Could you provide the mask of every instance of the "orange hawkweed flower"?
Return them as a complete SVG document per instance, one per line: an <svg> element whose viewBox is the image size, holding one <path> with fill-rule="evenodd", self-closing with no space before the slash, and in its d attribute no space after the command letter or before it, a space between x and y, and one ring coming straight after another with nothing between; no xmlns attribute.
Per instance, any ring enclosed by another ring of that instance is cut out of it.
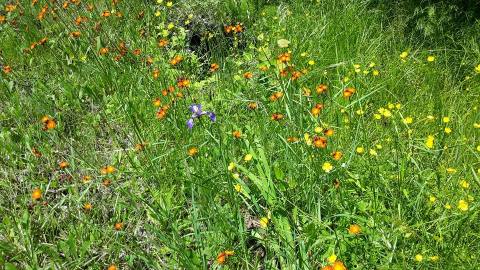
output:
<svg viewBox="0 0 480 270"><path fill-rule="evenodd" d="M324 270L334 270L333 266L329 265L325 266L321 269Z"/></svg>
<svg viewBox="0 0 480 270"><path fill-rule="evenodd" d="M247 79L251 79L253 77L253 73L251 72L245 72L243 75L244 78Z"/></svg>
<svg viewBox="0 0 480 270"><path fill-rule="evenodd" d="M34 156L38 158L42 156L42 153L35 148L32 148L31 151Z"/></svg>
<svg viewBox="0 0 480 270"><path fill-rule="evenodd" d="M174 66L180 63L183 59L184 58L180 55L177 55L168 62L173 66Z"/></svg>
<svg viewBox="0 0 480 270"><path fill-rule="evenodd" d="M237 33L243 32L244 29L242 24L237 24L234 28L234 32Z"/></svg>
<svg viewBox="0 0 480 270"><path fill-rule="evenodd" d="M302 76L302 73L298 71L294 71L292 74L292 75L291 79L294 80L296 80Z"/></svg>
<svg viewBox="0 0 480 270"><path fill-rule="evenodd" d="M348 229L348 233L352 235L357 235L361 233L361 227L357 224L353 224L351 225L350 225Z"/></svg>
<svg viewBox="0 0 480 270"><path fill-rule="evenodd" d="M152 73L154 79L158 79L159 75L160 75L160 71L159 70L155 68Z"/></svg>
<svg viewBox="0 0 480 270"><path fill-rule="evenodd" d="M327 92L328 88L328 86L324 84L321 84L316 87L316 91L318 94L322 94Z"/></svg>
<svg viewBox="0 0 480 270"><path fill-rule="evenodd" d="M187 150L187 154L192 157L198 154L199 151L197 147L191 147Z"/></svg>
<svg viewBox="0 0 480 270"><path fill-rule="evenodd" d="M105 55L109 52L109 48L105 47L104 47L100 49L99 52L100 55Z"/></svg>
<svg viewBox="0 0 480 270"><path fill-rule="evenodd" d="M317 103L311 110L312 115L316 117L317 116L319 115L321 111L324 107L324 105L320 103Z"/></svg>
<svg viewBox="0 0 480 270"><path fill-rule="evenodd" d="M137 56L141 54L141 50L140 49L136 49L132 51L133 54Z"/></svg>
<svg viewBox="0 0 480 270"><path fill-rule="evenodd" d="M347 270L347 269L344 264L343 262L337 260L337 261L334 262L332 266L333 266L333 270Z"/></svg>
<svg viewBox="0 0 480 270"><path fill-rule="evenodd" d="M288 70L286 69L282 69L279 71L279 75L282 77L286 77L288 74Z"/></svg>
<svg viewBox="0 0 480 270"><path fill-rule="evenodd" d="M313 140L313 143L315 147L320 148L326 148L327 144L327 138L323 137L321 137L315 136Z"/></svg>
<svg viewBox="0 0 480 270"><path fill-rule="evenodd" d="M278 61L284 63L286 63L290 61L291 59L291 53L287 52L283 53L278 56Z"/></svg>
<svg viewBox="0 0 480 270"><path fill-rule="evenodd" d="M272 113L271 120L276 121L282 120L284 117L284 115L279 113L274 113L273 115Z"/></svg>
<svg viewBox="0 0 480 270"><path fill-rule="evenodd" d="M242 133L240 132L242 131L236 130L232 132L233 137L237 138L237 139L241 137Z"/></svg>
<svg viewBox="0 0 480 270"><path fill-rule="evenodd" d="M117 270L118 269L115 264L113 264L109 265L110 266L106 269L109 270Z"/></svg>
<svg viewBox="0 0 480 270"><path fill-rule="evenodd" d="M189 80L184 78L180 78L177 82L177 86L180 88L185 88L189 87L190 83L190 81Z"/></svg>
<svg viewBox="0 0 480 270"><path fill-rule="evenodd" d="M83 208L85 211L89 211L93 208L92 204L87 202L87 204L86 202L83 206Z"/></svg>
<svg viewBox="0 0 480 270"><path fill-rule="evenodd" d="M218 70L219 69L219 65L216 63L212 63L210 66L210 72L214 72Z"/></svg>
<svg viewBox="0 0 480 270"><path fill-rule="evenodd" d="M332 136L333 136L334 132L334 130L329 128L329 129L324 130L324 134L329 137Z"/></svg>
<svg viewBox="0 0 480 270"><path fill-rule="evenodd" d="M12 68L8 65L4 65L2 69L5 74L8 74L12 72Z"/></svg>
<svg viewBox="0 0 480 270"><path fill-rule="evenodd" d="M48 5L45 5L41 10L37 16L37 19L41 21L42 20L44 19L45 15L48 10Z"/></svg>
<svg viewBox="0 0 480 270"><path fill-rule="evenodd" d="M111 184L111 180L109 179L104 179L102 182L102 184L106 187L107 187Z"/></svg>
<svg viewBox="0 0 480 270"><path fill-rule="evenodd" d="M101 174L105 175L108 174L112 174L116 171L115 167L111 166L112 165L108 165L101 168Z"/></svg>
<svg viewBox="0 0 480 270"><path fill-rule="evenodd" d="M63 9L67 9L69 5L69 3L70 2L66 1L62 4Z"/></svg>
<svg viewBox="0 0 480 270"><path fill-rule="evenodd" d="M258 104L255 102L251 102L248 104L248 108L252 110L256 110L258 108Z"/></svg>
<svg viewBox="0 0 480 270"><path fill-rule="evenodd" d="M4 15L0 15L0 24L2 24L6 22L6 17Z"/></svg>
<svg viewBox="0 0 480 270"><path fill-rule="evenodd" d="M80 31L73 31L75 32L71 32L70 35L72 38L76 38L80 37L81 33Z"/></svg>
<svg viewBox="0 0 480 270"><path fill-rule="evenodd" d="M52 118L48 116L44 116L41 121L42 121L43 125L43 130L47 130L54 129L56 126L56 121Z"/></svg>
<svg viewBox="0 0 480 270"><path fill-rule="evenodd" d="M34 200L38 200L42 197L42 193L41 189L37 188L35 188L32 193L32 199Z"/></svg>
<svg viewBox="0 0 480 270"><path fill-rule="evenodd" d="M12 12L16 10L16 5L11 4L7 4L6 6L5 4L5 11L8 12Z"/></svg>
<svg viewBox="0 0 480 270"><path fill-rule="evenodd" d="M101 16L104 17L110 17L111 16L111 12L107 10L105 10L103 11Z"/></svg>
<svg viewBox="0 0 480 270"><path fill-rule="evenodd" d="M46 37L42 38L38 43L40 45L44 45L48 40L48 38Z"/></svg>
<svg viewBox="0 0 480 270"><path fill-rule="evenodd" d="M300 140L296 137L288 137L287 140L287 142L294 143L294 142L298 142Z"/></svg>
<svg viewBox="0 0 480 270"><path fill-rule="evenodd" d="M333 159L338 161L339 160L343 157L343 153L339 151L335 151L332 153L332 157Z"/></svg>
<svg viewBox="0 0 480 270"><path fill-rule="evenodd" d="M273 102L279 99L284 96L283 92L275 92L269 97L270 101L272 101Z"/></svg>
<svg viewBox="0 0 480 270"><path fill-rule="evenodd" d="M224 30L226 34L227 32L227 34L232 32L233 31L235 27L231 25L227 25L229 26L224 26Z"/></svg>
<svg viewBox="0 0 480 270"><path fill-rule="evenodd" d="M162 119L166 117L167 111L166 109L162 108L161 108L157 111L156 116L157 119Z"/></svg>
<svg viewBox="0 0 480 270"><path fill-rule="evenodd" d="M92 177L88 175L86 175L82 177L82 182L85 183L89 183L91 181Z"/></svg>
<svg viewBox="0 0 480 270"><path fill-rule="evenodd" d="M122 230L123 226L123 223L119 222L117 223L115 223L114 228L114 229L118 231Z"/></svg>
<svg viewBox="0 0 480 270"><path fill-rule="evenodd" d="M170 42L166 39L160 39L158 42L158 47L162 48L167 46L169 43Z"/></svg>
<svg viewBox="0 0 480 270"><path fill-rule="evenodd" d="M217 263L222 265L225 264L226 261L229 256L233 256L234 255L234 251L231 251L227 250L218 254L217 259L216 258Z"/></svg>
<svg viewBox="0 0 480 270"><path fill-rule="evenodd" d="M69 163L67 161L63 161L59 163L59 167L60 169L64 169L68 167L69 167Z"/></svg>
<svg viewBox="0 0 480 270"><path fill-rule="evenodd" d="M348 87L344 89L343 93L343 97L348 98L350 98L354 93L355 95L356 89L352 87Z"/></svg>

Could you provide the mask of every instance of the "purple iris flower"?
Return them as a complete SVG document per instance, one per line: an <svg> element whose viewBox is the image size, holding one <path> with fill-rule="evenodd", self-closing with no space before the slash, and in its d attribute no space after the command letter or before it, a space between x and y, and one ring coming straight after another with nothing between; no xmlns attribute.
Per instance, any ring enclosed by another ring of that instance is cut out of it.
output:
<svg viewBox="0 0 480 270"><path fill-rule="evenodd" d="M215 113L208 111L202 111L202 105L200 104L193 104L191 105L190 105L189 109L192 113L192 114L191 118L187 121L187 127L190 129L192 129L194 125L194 120L195 118L199 118L203 115L208 115L211 121L214 122L216 121L216 117Z"/></svg>

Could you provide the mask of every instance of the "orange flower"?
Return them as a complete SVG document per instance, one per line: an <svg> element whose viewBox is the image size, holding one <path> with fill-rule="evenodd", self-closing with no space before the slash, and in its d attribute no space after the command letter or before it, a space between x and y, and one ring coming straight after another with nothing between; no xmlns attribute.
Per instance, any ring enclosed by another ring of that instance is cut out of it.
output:
<svg viewBox="0 0 480 270"><path fill-rule="evenodd" d="M12 12L16 10L16 5L11 4L7 4L6 6L5 4L5 11L8 12Z"/></svg>
<svg viewBox="0 0 480 270"><path fill-rule="evenodd" d="M123 229L123 223L119 222L117 223L115 223L114 228L115 230L119 231Z"/></svg>
<svg viewBox="0 0 480 270"><path fill-rule="evenodd" d="M352 87L348 87L346 88L345 88L343 92L343 96L346 98L350 98L354 93L355 95L356 89Z"/></svg>
<svg viewBox="0 0 480 270"><path fill-rule="evenodd" d="M241 137L242 133L240 132L242 131L236 130L232 132L233 137L237 138L237 139Z"/></svg>
<svg viewBox="0 0 480 270"><path fill-rule="evenodd" d="M135 146L135 151L143 151L145 148L147 144L146 142L142 143L137 143Z"/></svg>
<svg viewBox="0 0 480 270"><path fill-rule="evenodd" d="M43 20L48 9L48 5L45 5L41 10L37 16L37 19L41 21L42 20Z"/></svg>
<svg viewBox="0 0 480 270"><path fill-rule="evenodd" d="M238 33L243 32L243 25L241 24L237 24L234 28L235 33Z"/></svg>
<svg viewBox="0 0 480 270"><path fill-rule="evenodd" d="M287 140L287 142L291 142L291 143L299 141L300 140L296 137L288 137Z"/></svg>
<svg viewBox="0 0 480 270"><path fill-rule="evenodd" d="M34 156L38 158L42 156L42 153L35 148L32 148L31 151L33 155L34 153Z"/></svg>
<svg viewBox="0 0 480 270"><path fill-rule="evenodd" d="M279 73L280 76L282 77L286 77L288 74L288 70L286 69L281 69Z"/></svg>
<svg viewBox="0 0 480 270"><path fill-rule="evenodd" d="M357 224L353 224L351 225L350 225L348 229L348 233L352 235L357 235L361 233L361 227Z"/></svg>
<svg viewBox="0 0 480 270"><path fill-rule="evenodd" d="M270 68L266 65L263 65L258 68L262 71L266 71Z"/></svg>
<svg viewBox="0 0 480 270"><path fill-rule="evenodd" d="M117 270L118 269L115 264L113 264L109 265L110 266L106 269L109 270Z"/></svg>
<svg viewBox="0 0 480 270"><path fill-rule="evenodd" d="M248 104L248 108L252 110L254 110L258 108L258 104L255 102L251 102Z"/></svg>
<svg viewBox="0 0 480 270"><path fill-rule="evenodd" d="M343 157L343 153L339 151L335 151L332 153L332 157L333 159L338 161L339 160Z"/></svg>
<svg viewBox="0 0 480 270"><path fill-rule="evenodd" d="M101 16L104 17L110 17L111 16L111 12L107 10L105 10L103 11Z"/></svg>
<svg viewBox="0 0 480 270"><path fill-rule="evenodd" d="M99 52L100 55L104 55L108 53L109 52L109 48L105 47L104 47L100 49Z"/></svg>
<svg viewBox="0 0 480 270"><path fill-rule="evenodd" d="M41 189L37 188L35 188L32 193L32 199L34 200L38 200L42 197L42 193Z"/></svg>
<svg viewBox="0 0 480 270"><path fill-rule="evenodd" d="M156 68L155 68L152 74L154 79L158 79L159 75L160 75L160 71Z"/></svg>
<svg viewBox="0 0 480 270"><path fill-rule="evenodd" d="M219 65L216 63L212 63L210 66L210 72L214 72L218 70L219 69Z"/></svg>
<svg viewBox="0 0 480 270"><path fill-rule="evenodd" d="M329 137L333 136L334 132L334 130L332 129L326 129L324 132L325 135Z"/></svg>
<svg viewBox="0 0 480 270"><path fill-rule="evenodd" d="M336 260L333 264L333 270L347 270L347 269L343 263L343 262L337 260L337 262Z"/></svg>
<svg viewBox="0 0 480 270"><path fill-rule="evenodd" d="M284 96L283 92L274 92L269 98L272 102L277 100Z"/></svg>
<svg viewBox="0 0 480 270"><path fill-rule="evenodd" d="M294 80L296 80L301 77L302 73L298 71L294 71L292 74L292 75L291 79Z"/></svg>
<svg viewBox="0 0 480 270"><path fill-rule="evenodd" d="M198 154L199 151L198 148L194 147L190 147L187 151L187 154L192 157Z"/></svg>
<svg viewBox="0 0 480 270"><path fill-rule="evenodd" d="M81 33L80 31L73 31L75 32L71 32L70 35L71 37L76 38L80 37Z"/></svg>
<svg viewBox="0 0 480 270"><path fill-rule="evenodd" d="M65 1L62 5L63 9L67 9L69 5L69 2Z"/></svg>
<svg viewBox="0 0 480 270"><path fill-rule="evenodd" d="M283 63L287 63L288 62L291 60L291 54L288 52L287 52L280 54L278 57L278 61Z"/></svg>
<svg viewBox="0 0 480 270"><path fill-rule="evenodd" d="M4 65L6 66L3 66L3 72L6 74L8 74L12 72L12 68L8 65Z"/></svg>
<svg viewBox="0 0 480 270"><path fill-rule="evenodd" d="M101 174L105 175L108 174L112 174L116 171L115 167L111 166L112 165L108 165L102 168L101 169Z"/></svg>
<svg viewBox="0 0 480 270"><path fill-rule="evenodd" d="M326 148L327 144L327 138L323 137L321 137L315 136L313 140L314 146L318 148Z"/></svg>
<svg viewBox="0 0 480 270"><path fill-rule="evenodd" d="M69 167L69 163L67 161L63 161L59 163L59 167L60 169L64 169L68 167Z"/></svg>
<svg viewBox="0 0 480 270"><path fill-rule="evenodd" d="M132 53L137 56L141 54L141 50L139 49L135 49L135 51L134 49Z"/></svg>
<svg viewBox="0 0 480 270"><path fill-rule="evenodd" d="M328 86L324 84L321 84L316 87L316 91L318 94L322 94L326 92L328 90Z"/></svg>
<svg viewBox="0 0 480 270"><path fill-rule="evenodd" d="M77 16L75 20L76 21L74 21L77 26L88 20L86 17L78 16Z"/></svg>
<svg viewBox="0 0 480 270"><path fill-rule="evenodd" d="M253 73L251 72L245 72L243 75L244 78L247 79L251 79L253 77Z"/></svg>
<svg viewBox="0 0 480 270"><path fill-rule="evenodd" d="M48 38L46 37L42 38L38 43L40 45L44 45L48 40Z"/></svg>
<svg viewBox="0 0 480 270"><path fill-rule="evenodd" d="M52 118L48 116L44 116L41 121L42 121L43 125L44 125L42 129L44 130L48 130L53 129L56 127L56 121Z"/></svg>
<svg viewBox="0 0 480 270"><path fill-rule="evenodd" d="M82 182L85 183L89 183L90 182L92 177L88 175L86 175L82 177Z"/></svg>
<svg viewBox="0 0 480 270"><path fill-rule="evenodd" d="M218 254L217 259L217 263L222 265L225 264L226 261L229 256L233 256L234 255L234 251L227 250Z"/></svg>
<svg viewBox="0 0 480 270"><path fill-rule="evenodd" d="M177 55L169 61L170 64L174 66L180 63L183 59L184 58L180 55Z"/></svg>
<svg viewBox="0 0 480 270"><path fill-rule="evenodd" d="M282 120L284 117L284 115L279 113L274 113L273 115L272 113L271 120L276 121Z"/></svg>
<svg viewBox="0 0 480 270"><path fill-rule="evenodd" d="M230 25L228 26L224 26L224 30L226 34L227 32L227 34L232 32L234 30L234 26Z"/></svg>
<svg viewBox="0 0 480 270"><path fill-rule="evenodd" d="M189 80L184 78L180 78L177 82L177 86L180 88L185 88L189 87L190 83L190 81Z"/></svg>
<svg viewBox="0 0 480 270"><path fill-rule="evenodd" d="M167 113L167 109L166 109L162 107L162 108L159 109L156 114L157 119L161 119L165 118L165 117Z"/></svg>
<svg viewBox="0 0 480 270"><path fill-rule="evenodd" d="M145 61L147 66L148 66L152 65L154 61L152 57L148 56Z"/></svg>
<svg viewBox="0 0 480 270"><path fill-rule="evenodd" d="M158 47L162 47L160 48L166 47L169 43L169 41L165 39L160 39L158 43Z"/></svg>
<svg viewBox="0 0 480 270"><path fill-rule="evenodd" d="M333 266L328 265L326 266L325 266L321 269L324 270L334 270Z"/></svg>
<svg viewBox="0 0 480 270"><path fill-rule="evenodd" d="M316 117L317 116L319 115L321 111L324 107L324 105L319 103L317 103L314 108L311 109L311 111L312 115Z"/></svg>
<svg viewBox="0 0 480 270"><path fill-rule="evenodd" d="M90 211L92 208L93 207L92 204L87 202L87 204L86 202L83 206L83 209L86 211Z"/></svg>
<svg viewBox="0 0 480 270"><path fill-rule="evenodd" d="M111 180L109 179L104 179L102 182L102 184L106 187L107 187L111 184Z"/></svg>
<svg viewBox="0 0 480 270"><path fill-rule="evenodd" d="M2 24L6 22L6 17L4 15L0 15L0 24Z"/></svg>

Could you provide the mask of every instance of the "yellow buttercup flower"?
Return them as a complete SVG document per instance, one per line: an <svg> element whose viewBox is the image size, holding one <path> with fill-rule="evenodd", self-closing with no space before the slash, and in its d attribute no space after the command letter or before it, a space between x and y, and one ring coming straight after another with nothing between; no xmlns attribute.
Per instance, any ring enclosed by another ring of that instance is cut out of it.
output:
<svg viewBox="0 0 480 270"><path fill-rule="evenodd" d="M415 254L415 261L419 262L423 261L423 256L421 254L417 254L416 256Z"/></svg>
<svg viewBox="0 0 480 270"><path fill-rule="evenodd" d="M230 162L228 166L228 170L231 171L235 168L235 163L234 162Z"/></svg>
<svg viewBox="0 0 480 270"><path fill-rule="evenodd" d="M430 135L429 135L426 140L425 142L425 146L430 149L432 149L434 146L434 136Z"/></svg>
<svg viewBox="0 0 480 270"><path fill-rule="evenodd" d="M476 66L475 69L474 69L477 74L480 74L480 64Z"/></svg>
<svg viewBox="0 0 480 270"><path fill-rule="evenodd" d="M442 118L442 122L445 123L449 123L450 122L450 118L447 116L446 116Z"/></svg>
<svg viewBox="0 0 480 270"><path fill-rule="evenodd" d="M469 207L468 201L467 203L465 200L459 200L457 208L462 211L468 211Z"/></svg>
<svg viewBox="0 0 480 270"><path fill-rule="evenodd" d="M241 192L242 190L242 186L240 184L236 184L235 183L234 188L237 192Z"/></svg>
<svg viewBox="0 0 480 270"><path fill-rule="evenodd" d="M323 163L322 168L326 173L330 172L333 168L332 164L328 162L324 162L326 163Z"/></svg>
<svg viewBox="0 0 480 270"><path fill-rule="evenodd" d="M452 132L451 128L447 127L446 126L444 130L446 134L450 134Z"/></svg>
<svg viewBox="0 0 480 270"><path fill-rule="evenodd" d="M361 147L357 147L356 150L356 151L358 154L362 154L366 151L365 150L364 148L360 146Z"/></svg>
<svg viewBox="0 0 480 270"><path fill-rule="evenodd" d="M436 197L432 195L429 197L429 201L432 203L434 203L436 201Z"/></svg>
<svg viewBox="0 0 480 270"><path fill-rule="evenodd" d="M402 52L400 55L400 59L404 61L405 61L405 60L408 56L408 52L406 51Z"/></svg>
<svg viewBox="0 0 480 270"><path fill-rule="evenodd" d="M413 123L413 118L409 116L407 117L403 120L404 125L405 124L409 124Z"/></svg>
<svg viewBox="0 0 480 270"><path fill-rule="evenodd" d="M427 57L427 59L428 62L434 62L436 58L434 57L436 56L431 56L433 55Z"/></svg>
<svg viewBox="0 0 480 270"><path fill-rule="evenodd" d="M470 185L466 180L461 180L460 183L459 183L462 188L467 189L471 186Z"/></svg>
<svg viewBox="0 0 480 270"><path fill-rule="evenodd" d="M327 259L328 263L332 264L337 260L337 256L334 254L330 255Z"/></svg>
<svg viewBox="0 0 480 270"><path fill-rule="evenodd" d="M267 217L262 217L259 222L260 223L260 227L262 228L266 228L268 226L269 220Z"/></svg>
<svg viewBox="0 0 480 270"><path fill-rule="evenodd" d="M248 154L246 156L245 154L244 161L246 161L247 162L252 160L253 156L254 155Z"/></svg>

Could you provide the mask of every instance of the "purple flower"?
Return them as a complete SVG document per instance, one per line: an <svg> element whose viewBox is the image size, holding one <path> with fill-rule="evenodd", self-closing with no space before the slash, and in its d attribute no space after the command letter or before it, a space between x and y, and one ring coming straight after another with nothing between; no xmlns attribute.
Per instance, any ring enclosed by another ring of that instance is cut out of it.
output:
<svg viewBox="0 0 480 270"><path fill-rule="evenodd" d="M194 120L195 118L199 118L203 115L208 115L211 121L214 122L216 121L216 117L215 113L208 111L202 111L202 105L200 104L194 104L190 105L189 109L192 113L191 119L187 120L187 127L190 129L192 129L194 125Z"/></svg>

